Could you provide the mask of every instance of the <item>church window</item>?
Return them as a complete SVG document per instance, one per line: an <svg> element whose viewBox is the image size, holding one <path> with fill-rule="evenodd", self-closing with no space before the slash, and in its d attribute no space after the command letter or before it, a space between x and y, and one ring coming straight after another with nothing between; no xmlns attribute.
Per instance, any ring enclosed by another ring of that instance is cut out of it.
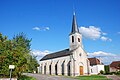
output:
<svg viewBox="0 0 120 80"><path fill-rule="evenodd" d="M78 42L80 42L80 38L78 38Z"/></svg>
<svg viewBox="0 0 120 80"><path fill-rule="evenodd" d="M80 52L79 56L81 57L82 55Z"/></svg>
<svg viewBox="0 0 120 80"><path fill-rule="evenodd" d="M74 41L74 36L72 36L72 44Z"/></svg>

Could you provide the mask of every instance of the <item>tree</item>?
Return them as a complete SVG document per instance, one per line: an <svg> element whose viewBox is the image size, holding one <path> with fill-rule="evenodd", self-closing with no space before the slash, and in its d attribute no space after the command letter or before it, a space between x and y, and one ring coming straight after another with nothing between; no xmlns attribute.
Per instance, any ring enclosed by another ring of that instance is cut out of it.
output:
<svg viewBox="0 0 120 80"><path fill-rule="evenodd" d="M110 73L109 66L110 65L105 65L105 74L109 74Z"/></svg>
<svg viewBox="0 0 120 80"><path fill-rule="evenodd" d="M18 63L14 64L16 65L15 71L18 77L20 76L22 72L26 71L28 69L27 65L28 67L28 60L31 55L29 54L30 52L30 44L31 40L28 39L24 33L20 33L18 34L15 36L14 36L12 41L13 43L13 49L15 54L16 52L17 56L15 56L14 60Z"/></svg>
<svg viewBox="0 0 120 80"><path fill-rule="evenodd" d="M14 36L12 40L8 40L6 36L2 36L1 32L0 34L0 65L1 63L0 67L1 71L0 69L0 74L4 76L9 76L9 70L8 66L11 65L15 65L15 68L13 72L13 75L17 77L20 77L22 72L34 70L36 66L39 63L37 63L35 58L31 55L30 50L30 45L31 39L28 39L24 33L20 33L15 36ZM30 67L31 64L32 66L32 63L34 67Z"/></svg>
<svg viewBox="0 0 120 80"><path fill-rule="evenodd" d="M11 41L7 39L7 36L3 36L1 32L0 35L0 75L4 76L9 74L8 64L9 66L8 62L9 64L9 59L12 57L7 55L11 55L10 49L11 51ZM7 74L4 74L5 73Z"/></svg>

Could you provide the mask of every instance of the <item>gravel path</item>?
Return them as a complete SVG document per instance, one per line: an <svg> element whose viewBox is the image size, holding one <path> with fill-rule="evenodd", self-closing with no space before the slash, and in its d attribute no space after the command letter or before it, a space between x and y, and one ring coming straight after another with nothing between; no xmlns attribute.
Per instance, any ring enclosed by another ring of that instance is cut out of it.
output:
<svg viewBox="0 0 120 80"><path fill-rule="evenodd" d="M38 80L78 80L76 79L70 78L62 76L57 76L53 75L55 76L47 75L37 74L27 73L22 74L24 75L31 76L37 79Z"/></svg>
<svg viewBox="0 0 120 80"><path fill-rule="evenodd" d="M120 80L120 77L115 75L106 75L108 79L109 78L113 80Z"/></svg>

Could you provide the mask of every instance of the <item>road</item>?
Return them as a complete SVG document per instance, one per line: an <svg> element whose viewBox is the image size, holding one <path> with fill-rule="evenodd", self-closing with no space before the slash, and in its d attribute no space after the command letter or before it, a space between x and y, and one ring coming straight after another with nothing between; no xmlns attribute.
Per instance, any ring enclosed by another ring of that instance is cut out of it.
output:
<svg viewBox="0 0 120 80"><path fill-rule="evenodd" d="M78 80L73 78L62 76L58 76L54 75L53 77L53 75L49 75L37 74L27 73L22 74L24 75L31 76L37 79L38 80ZM120 80L120 77L115 75L104 75L108 78L114 80Z"/></svg>
<svg viewBox="0 0 120 80"><path fill-rule="evenodd" d="M62 76L57 76L53 75L55 76L47 75L37 74L25 73L23 75L31 76L37 79L38 80L78 80L76 79Z"/></svg>
<svg viewBox="0 0 120 80"><path fill-rule="evenodd" d="M120 80L120 77L115 75L106 75L106 77L111 79L114 80Z"/></svg>

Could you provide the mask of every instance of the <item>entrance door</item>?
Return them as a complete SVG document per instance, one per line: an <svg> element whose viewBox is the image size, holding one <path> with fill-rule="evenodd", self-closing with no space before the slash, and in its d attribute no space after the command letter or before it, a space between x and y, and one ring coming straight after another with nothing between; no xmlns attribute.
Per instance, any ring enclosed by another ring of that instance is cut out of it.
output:
<svg viewBox="0 0 120 80"><path fill-rule="evenodd" d="M83 75L83 66L80 66L80 75Z"/></svg>

